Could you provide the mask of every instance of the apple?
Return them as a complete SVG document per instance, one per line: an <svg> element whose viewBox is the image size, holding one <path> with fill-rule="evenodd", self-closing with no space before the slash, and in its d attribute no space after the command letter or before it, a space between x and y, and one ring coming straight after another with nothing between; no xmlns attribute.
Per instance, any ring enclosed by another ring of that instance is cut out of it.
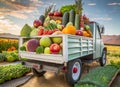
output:
<svg viewBox="0 0 120 87"><path fill-rule="evenodd" d="M82 30L77 30L76 33L76 35L81 36L83 36L83 34Z"/></svg>
<svg viewBox="0 0 120 87"><path fill-rule="evenodd" d="M54 43L52 44L51 44L50 48L50 52L53 54L59 54L59 53L61 49L60 45L59 45L55 43Z"/></svg>
<svg viewBox="0 0 120 87"><path fill-rule="evenodd" d="M62 15L62 13L57 11L55 13L54 11L54 16L61 17Z"/></svg>
<svg viewBox="0 0 120 87"><path fill-rule="evenodd" d="M45 47L44 52L44 54L50 54L50 48L49 47Z"/></svg>
<svg viewBox="0 0 120 87"><path fill-rule="evenodd" d="M57 24L57 27L61 32L63 28L63 25Z"/></svg>
<svg viewBox="0 0 120 87"><path fill-rule="evenodd" d="M34 20L33 25L35 28L39 28L37 27L42 26L42 22L41 21L36 19L37 20Z"/></svg>
<svg viewBox="0 0 120 87"><path fill-rule="evenodd" d="M90 28L90 26L89 25L85 25L85 30L89 30Z"/></svg>
<svg viewBox="0 0 120 87"><path fill-rule="evenodd" d="M53 12L49 12L48 14L49 16L53 16L55 14Z"/></svg>

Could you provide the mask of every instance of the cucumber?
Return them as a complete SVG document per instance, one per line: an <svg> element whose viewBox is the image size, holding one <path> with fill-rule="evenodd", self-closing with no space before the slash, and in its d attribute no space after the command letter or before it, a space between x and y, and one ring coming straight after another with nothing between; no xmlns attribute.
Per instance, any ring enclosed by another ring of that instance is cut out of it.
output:
<svg viewBox="0 0 120 87"><path fill-rule="evenodd" d="M39 21L40 19L42 23L44 23L45 17L46 16L42 15L39 17Z"/></svg>
<svg viewBox="0 0 120 87"><path fill-rule="evenodd" d="M69 21L69 13L67 12L66 11L63 15L62 21L62 25L66 26L66 25Z"/></svg>
<svg viewBox="0 0 120 87"><path fill-rule="evenodd" d="M72 9L69 13L69 22L72 22L74 26L75 16L75 11Z"/></svg>
<svg viewBox="0 0 120 87"><path fill-rule="evenodd" d="M75 26L78 31L80 28L80 16L81 15L77 14L75 16Z"/></svg>

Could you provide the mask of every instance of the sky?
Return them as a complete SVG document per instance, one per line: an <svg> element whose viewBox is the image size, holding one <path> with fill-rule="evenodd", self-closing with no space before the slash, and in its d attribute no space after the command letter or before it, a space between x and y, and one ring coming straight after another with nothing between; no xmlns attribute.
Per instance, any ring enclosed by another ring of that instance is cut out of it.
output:
<svg viewBox="0 0 120 87"><path fill-rule="evenodd" d="M52 4L54 4L56 7L56 9L60 9L61 6L65 5L74 4L74 0L0 0L0 33L9 33L17 35L19 35L22 28L26 23L30 25L31 26L33 26L33 22L35 19L39 19L39 16L43 14L44 14L45 7L46 8ZM120 0L82 0L83 6L83 14L85 14L91 21L95 21L102 25L104 25L105 29L105 35L120 35Z"/></svg>

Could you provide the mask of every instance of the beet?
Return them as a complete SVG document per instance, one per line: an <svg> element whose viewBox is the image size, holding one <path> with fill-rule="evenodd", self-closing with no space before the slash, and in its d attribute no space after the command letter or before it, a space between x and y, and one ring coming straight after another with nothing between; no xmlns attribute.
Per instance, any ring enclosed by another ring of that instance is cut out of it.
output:
<svg viewBox="0 0 120 87"><path fill-rule="evenodd" d="M27 44L27 51L31 52L35 52L36 49L39 45L39 41L35 39L30 39Z"/></svg>

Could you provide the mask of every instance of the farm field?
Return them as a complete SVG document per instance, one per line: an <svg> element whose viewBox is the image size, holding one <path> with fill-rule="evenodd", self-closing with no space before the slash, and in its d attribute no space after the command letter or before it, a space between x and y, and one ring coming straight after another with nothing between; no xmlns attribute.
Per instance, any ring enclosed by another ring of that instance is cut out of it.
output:
<svg viewBox="0 0 120 87"><path fill-rule="evenodd" d="M11 51L19 49L18 48L18 40L12 39L6 39L0 38L0 53L3 51Z"/></svg>

